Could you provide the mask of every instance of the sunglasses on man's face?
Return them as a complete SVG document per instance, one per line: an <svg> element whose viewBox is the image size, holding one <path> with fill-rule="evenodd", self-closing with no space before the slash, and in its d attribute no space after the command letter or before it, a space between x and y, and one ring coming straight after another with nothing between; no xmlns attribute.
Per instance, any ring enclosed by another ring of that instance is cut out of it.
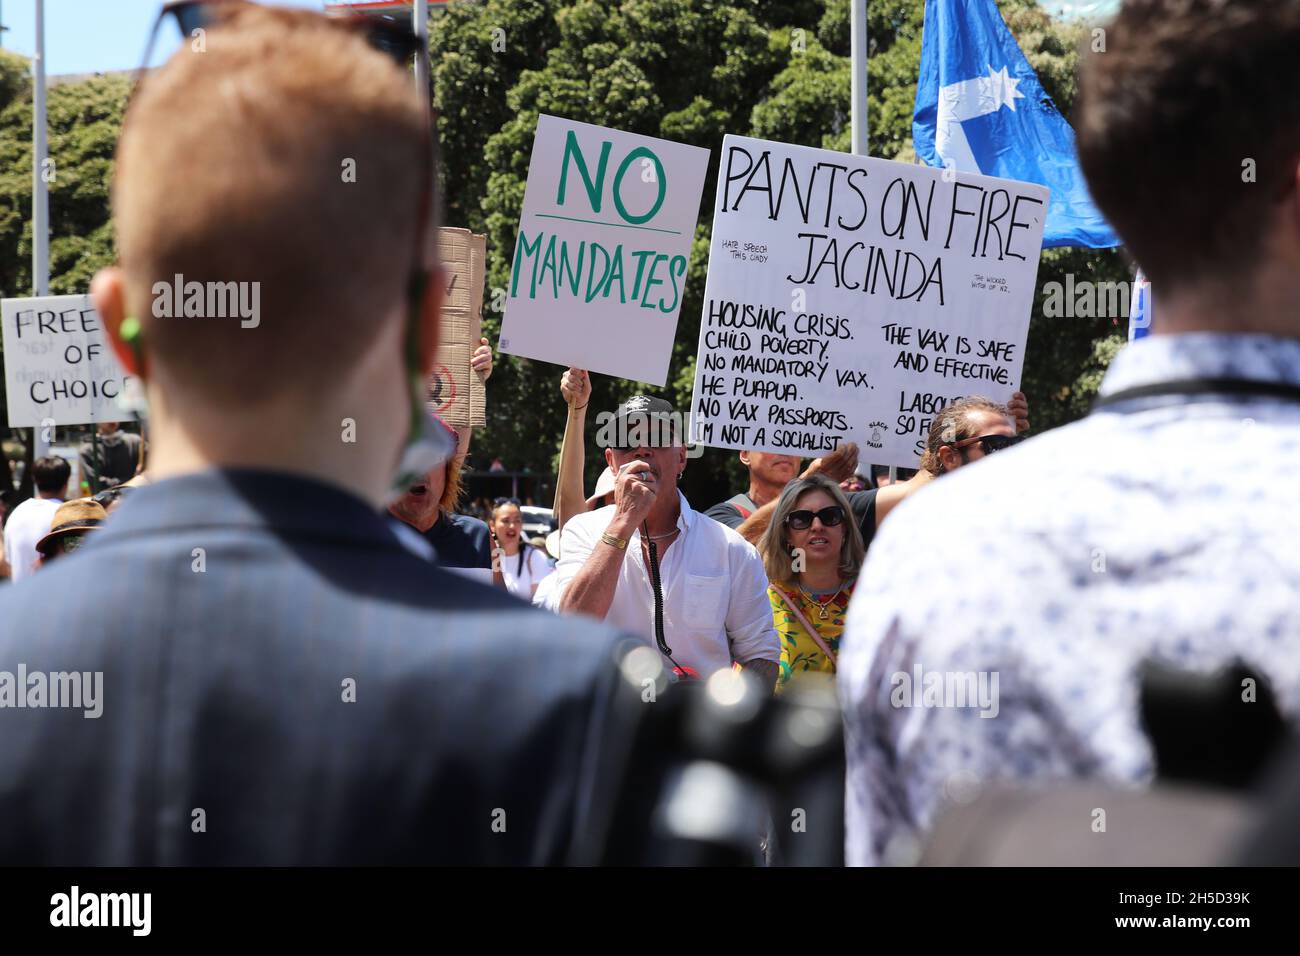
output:
<svg viewBox="0 0 1300 956"><path fill-rule="evenodd" d="M950 444L955 449L962 449L978 442L984 455L989 455L1018 443L1023 440L1023 436L1013 436L994 434L974 437Z"/></svg>
<svg viewBox="0 0 1300 956"><path fill-rule="evenodd" d="M845 516L842 508L838 505L827 507L815 512L810 510L800 510L792 511L785 520L789 528L793 530L806 530L811 527L814 518L818 519L824 527L834 527L841 524Z"/></svg>

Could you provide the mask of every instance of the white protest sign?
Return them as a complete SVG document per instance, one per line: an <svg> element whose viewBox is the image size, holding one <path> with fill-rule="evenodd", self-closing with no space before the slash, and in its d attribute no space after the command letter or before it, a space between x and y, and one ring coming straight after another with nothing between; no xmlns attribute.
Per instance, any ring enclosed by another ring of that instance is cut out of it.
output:
<svg viewBox="0 0 1300 956"><path fill-rule="evenodd" d="M863 462L915 466L936 412L953 399L978 394L1003 402L1019 387L1049 190L1037 185L736 136L726 136L721 160L691 416L691 435L704 445L820 456L842 440L857 442Z"/></svg>
<svg viewBox="0 0 1300 956"><path fill-rule="evenodd" d="M37 427L46 424L69 425L118 420L125 416L115 400L123 391L128 377L111 352L100 318L87 294L7 299L0 303L9 427Z"/></svg>
<svg viewBox="0 0 1300 956"><path fill-rule="evenodd" d="M535 136L499 345L502 352L663 386L666 380L709 156L709 150L541 114Z"/></svg>

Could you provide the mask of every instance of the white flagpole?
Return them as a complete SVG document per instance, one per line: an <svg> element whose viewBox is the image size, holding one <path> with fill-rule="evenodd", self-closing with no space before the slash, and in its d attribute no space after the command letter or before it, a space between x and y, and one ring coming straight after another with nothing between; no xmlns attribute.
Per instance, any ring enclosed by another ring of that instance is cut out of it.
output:
<svg viewBox="0 0 1300 956"><path fill-rule="evenodd" d="M421 48L416 59L416 79L417 87L422 96L428 95L430 66L428 52L428 9L427 0L414 0L414 7L413 16L415 33L421 41Z"/></svg>
<svg viewBox="0 0 1300 956"><path fill-rule="evenodd" d="M856 155L869 156L868 141L867 66L868 36L867 7L866 0L852 0L851 11L851 129L852 149ZM891 483L897 478L897 467L891 465L889 469L889 479Z"/></svg>
<svg viewBox="0 0 1300 956"><path fill-rule="evenodd" d="M35 0L35 54L33 60L34 79L33 152L33 265L32 285L36 296L48 295L49 270L48 257L48 227L49 217L47 184L44 176L47 153L46 82L44 58L44 0Z"/></svg>
<svg viewBox="0 0 1300 956"><path fill-rule="evenodd" d="M866 0L852 0L851 13L851 131L853 153L860 155L868 155L867 77L867 13Z"/></svg>
<svg viewBox="0 0 1300 956"><path fill-rule="evenodd" d="M45 296L49 294L49 215L47 182L44 177L47 155L46 79L44 57L44 0L35 0L35 52L33 60L34 81L33 98L33 219L32 283L34 296ZM37 426L32 429L34 460L48 455L50 444L44 428Z"/></svg>

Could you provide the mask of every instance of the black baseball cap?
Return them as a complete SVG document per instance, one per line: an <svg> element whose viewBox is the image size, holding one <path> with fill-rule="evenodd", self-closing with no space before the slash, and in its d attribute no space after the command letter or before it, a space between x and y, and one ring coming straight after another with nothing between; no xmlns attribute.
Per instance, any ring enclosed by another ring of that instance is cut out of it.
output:
<svg viewBox="0 0 1300 956"><path fill-rule="evenodd" d="M645 395L634 395L617 407L613 419L614 432L606 444L615 450L641 447L670 447L681 443L680 423L671 403L664 399Z"/></svg>

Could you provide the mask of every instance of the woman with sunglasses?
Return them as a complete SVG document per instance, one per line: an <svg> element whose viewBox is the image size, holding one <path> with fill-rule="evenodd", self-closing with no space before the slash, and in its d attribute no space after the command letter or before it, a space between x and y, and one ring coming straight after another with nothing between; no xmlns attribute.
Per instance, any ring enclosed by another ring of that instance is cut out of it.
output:
<svg viewBox="0 0 1300 956"><path fill-rule="evenodd" d="M512 498L498 498L493 507L490 524L494 544L493 557L494 570L499 570L503 577L505 586L510 593L530 601L533 597L540 582L551 573L552 569L543 552L529 545L522 537L523 522L519 500Z"/></svg>
<svg viewBox="0 0 1300 956"><path fill-rule="evenodd" d="M789 482L778 499L771 521L758 545L769 580L768 592L782 649L777 691L782 693L793 675L810 671L833 674L846 611L864 556L864 546L847 498L835 481L818 474Z"/></svg>

